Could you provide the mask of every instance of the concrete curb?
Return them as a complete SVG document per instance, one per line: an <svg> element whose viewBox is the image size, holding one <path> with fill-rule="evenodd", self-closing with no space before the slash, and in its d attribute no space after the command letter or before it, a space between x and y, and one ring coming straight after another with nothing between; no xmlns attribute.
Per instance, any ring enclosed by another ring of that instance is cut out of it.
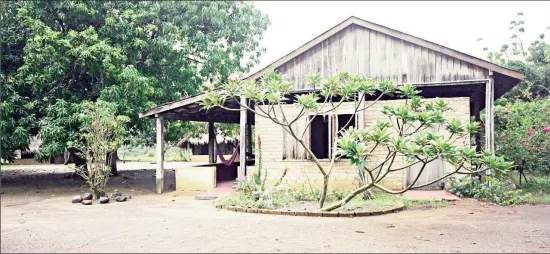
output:
<svg viewBox="0 0 550 254"><path fill-rule="evenodd" d="M364 211L352 212L353 211L347 212L344 211L336 212L306 211L286 211L265 209L249 208L240 207L234 206L230 206L216 205L216 208L220 210L225 210L238 212L249 213L263 214L280 215L297 216L318 217L361 217L382 215L401 211L405 209L405 204L398 207L386 210L368 212Z"/></svg>

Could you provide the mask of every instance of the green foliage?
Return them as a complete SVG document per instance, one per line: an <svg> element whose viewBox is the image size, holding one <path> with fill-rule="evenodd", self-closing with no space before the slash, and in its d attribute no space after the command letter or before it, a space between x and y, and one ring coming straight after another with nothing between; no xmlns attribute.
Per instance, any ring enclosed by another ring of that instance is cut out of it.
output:
<svg viewBox="0 0 550 254"><path fill-rule="evenodd" d="M523 204L529 202L531 197L529 193L525 194L510 180L499 181L495 179L485 176L482 180L467 178L462 179L456 178L451 178L451 185L450 183L449 191L460 197L474 198L498 204L503 206Z"/></svg>
<svg viewBox="0 0 550 254"><path fill-rule="evenodd" d="M35 157L36 160L41 161L47 161L52 156L62 154L69 145L71 143L76 143L81 141L82 135L81 131L82 120L80 116L83 112L83 105L76 103L69 103L63 100L59 100L56 102L48 106L45 110L44 115L39 124L39 135L43 142L43 143Z"/></svg>
<svg viewBox="0 0 550 254"><path fill-rule="evenodd" d="M525 34L525 25L522 15L518 15L517 20L511 21L510 26L511 35L509 41L501 46L500 51L489 51L487 56L488 60L503 66L519 71L525 75L525 80L503 96L506 98L513 99L517 98L522 99L527 96L537 95L546 96L550 95L550 65L550 46L545 38L546 37L544 31L539 37L539 39L532 42L528 45L523 38ZM488 51L488 48L483 49Z"/></svg>
<svg viewBox="0 0 550 254"><path fill-rule="evenodd" d="M495 120L496 126L495 131L496 139L496 153L504 156L519 165L525 160L524 168L530 171L546 173L550 173L550 139L550 98L541 98L528 101L502 101L495 109Z"/></svg>
<svg viewBox="0 0 550 254"><path fill-rule="evenodd" d="M18 95L11 84L4 84L5 75L0 75L0 82L3 84L0 92L0 159L12 162L15 158L14 151L18 149L24 149L28 148L30 127L34 121L33 117L28 115L27 112L28 108L32 108L34 105Z"/></svg>
<svg viewBox="0 0 550 254"><path fill-rule="evenodd" d="M247 2L121 1L8 1L2 3L0 14L2 18L2 84L7 83L15 90L7 96L18 96L26 101L18 105L33 104L33 108L26 108L25 114L36 117L38 125L26 126L19 114L8 115L17 122L23 121L11 126L20 126L30 134L37 134L43 126L52 127L48 132L65 129L72 135L81 128L64 126L67 119L59 120L52 118L51 107L63 106L62 111L75 110L81 102L101 100L116 103L116 113L128 117L130 121L126 124L131 137L126 143L151 143L155 140L152 134L153 122L138 118L138 113L155 106L199 92L204 82L215 80L225 81L231 73L248 71L264 50L257 44L268 24L268 18ZM55 155L72 137L51 139L44 141L40 159ZM180 125L167 123L167 142L181 139ZM61 105L58 101L64 101L68 106ZM18 146L6 148L11 151Z"/></svg>
<svg viewBox="0 0 550 254"><path fill-rule="evenodd" d="M423 166L437 159L441 158L455 166L456 170L452 173L472 174L491 169L495 175L504 175L514 164L488 153L476 154L475 150L469 147L460 147L454 144L458 139L471 135L479 130L479 123L464 124L457 120L446 120L444 114L450 110L448 103L442 99L426 102L419 96L420 92L411 85L398 86L391 81L375 81L369 78L347 73L343 73L323 79L316 74L310 74L308 80L312 86L318 89L302 94L291 93L292 85L279 73L271 71L264 73L259 82L251 81L231 80L223 85L222 89L209 89L201 103L206 110L223 106L227 98L237 99L243 95L251 101L242 106L254 111L257 116L269 119L280 127L305 148L308 157L312 158L323 177L323 188L319 197L322 208L327 194L329 175L337 158L349 158L351 163L357 166L360 183L360 188L344 198L343 203L347 202L360 192L364 192L374 187L390 192L379 184L391 172L406 169L392 167L396 157L405 157L409 167L418 163ZM318 115L333 114L345 102L363 100L363 93L376 98L364 103L368 105L360 109L356 105L355 112L364 110L373 105L384 95L399 96L405 99L404 105L384 106L382 113L387 116L389 121L381 121L376 125L366 129L343 128L338 135L336 152L331 153L330 166L325 168L303 140L305 132L297 132L293 124L302 117L313 118ZM369 165L369 159L377 147L388 152L386 160L377 165ZM291 102L299 110L297 115L287 116L281 105ZM430 129L441 129L451 133L448 137L435 133ZM260 182L259 174L255 178L256 184ZM256 105L254 110L248 106L252 104ZM406 190L415 186L416 180ZM341 204L326 209L333 209L342 205Z"/></svg>
<svg viewBox="0 0 550 254"><path fill-rule="evenodd" d="M497 157L488 153L476 154L475 149L468 147L461 147L455 144L456 140L474 134L479 129L479 123L474 123L466 126L457 119L446 120L443 116L450 109L447 103L441 99L431 102L425 102L421 100L416 90L410 86L405 86L398 88L404 96L411 96L403 105L394 105L384 106L382 113L396 125L385 121L380 121L375 125L365 129L349 129L344 131L338 142L338 154L349 159L359 169L359 179L365 178L364 172L369 172L369 181L375 183L383 181L384 172L402 170L407 167L397 168L393 167L393 158L403 156L409 165L419 164L424 165L436 159L442 158L455 167L454 173L461 173L470 174L484 170L491 169L496 176L506 175L513 165L502 157ZM381 163L370 165L369 157L374 156L373 151L378 148L388 152L387 159ZM429 130L432 129L444 129L449 133L447 137ZM413 184L407 188L413 188Z"/></svg>
<svg viewBox="0 0 550 254"><path fill-rule="evenodd" d="M519 175L515 174L512 178L514 182L518 187L522 189L523 193L527 193L531 195L529 203L536 204L550 204L550 176L547 175L527 174L528 182L524 181L520 184L519 181Z"/></svg>
<svg viewBox="0 0 550 254"><path fill-rule="evenodd" d="M129 121L128 117L116 114L116 104L99 100L96 102L87 102L82 104L82 113L77 115L82 123L81 132L83 133L79 142L70 142L68 146L75 147L82 151L81 156L87 160L87 166L76 168L76 172L84 178L89 185L91 191L96 199L105 195L105 188L109 178L111 161L111 156L106 156L106 154L116 151L122 144L127 134L125 127L126 123Z"/></svg>

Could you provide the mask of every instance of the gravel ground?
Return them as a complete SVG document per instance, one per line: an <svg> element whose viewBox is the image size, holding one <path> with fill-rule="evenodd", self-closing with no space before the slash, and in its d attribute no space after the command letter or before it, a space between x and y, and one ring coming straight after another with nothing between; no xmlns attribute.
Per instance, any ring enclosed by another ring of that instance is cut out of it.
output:
<svg viewBox="0 0 550 254"><path fill-rule="evenodd" d="M61 174L28 175L2 171L1 217L1 252L235 252L546 252L550 252L550 207L542 205L535 206L501 207L481 203L471 200L452 201L446 208L408 210L398 213L380 216L355 218L326 218L298 217L240 213L216 210L210 201L198 201L187 195L170 192L160 195L151 194L154 187L153 171L147 170L126 170L110 184L110 188L117 188L125 193L132 192L133 198L126 203L95 204L88 206L70 203L71 196L82 189L82 182L78 180L68 180Z"/></svg>
<svg viewBox="0 0 550 254"><path fill-rule="evenodd" d="M3 197L1 207L1 252L224 252L550 252L550 209L544 206L528 206L505 208L484 205L470 200L464 200L440 209L407 211L383 216L354 218L322 218L281 216L239 213L214 209L210 201L198 201L186 196L177 196L173 194L136 196L126 203L86 206L70 203L70 197L43 198L36 196L19 196Z"/></svg>

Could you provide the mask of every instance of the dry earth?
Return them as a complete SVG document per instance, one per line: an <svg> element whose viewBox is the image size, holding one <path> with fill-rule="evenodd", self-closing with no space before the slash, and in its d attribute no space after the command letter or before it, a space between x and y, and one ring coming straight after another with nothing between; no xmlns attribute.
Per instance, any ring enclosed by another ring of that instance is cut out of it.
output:
<svg viewBox="0 0 550 254"><path fill-rule="evenodd" d="M194 201L191 196L173 191L160 195L153 194L154 182L152 170L121 170L121 176L114 178L108 188L133 193L133 198L129 202L87 206L69 203L73 193L85 190L82 180L65 178L67 172L59 172L51 174L2 168L1 224L1 252L236 252L546 252L550 252L550 207L542 205L535 206L501 207L484 204L471 200L463 200L450 204L444 208L425 210L411 210L383 216L355 218L324 218L280 216L219 211L213 208L211 201ZM173 182L173 172L166 177Z"/></svg>

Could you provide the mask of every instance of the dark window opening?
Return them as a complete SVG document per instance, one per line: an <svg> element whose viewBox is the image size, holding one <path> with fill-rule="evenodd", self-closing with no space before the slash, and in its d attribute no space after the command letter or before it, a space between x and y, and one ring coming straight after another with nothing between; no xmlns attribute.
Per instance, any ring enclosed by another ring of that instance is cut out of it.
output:
<svg viewBox="0 0 550 254"><path fill-rule="evenodd" d="M350 128L355 128L356 126L355 119L355 115L353 114L342 114L337 116L338 118L338 137L340 137L342 133L341 134L341 130L345 128L346 130ZM349 125L348 123L349 120Z"/></svg>
<svg viewBox="0 0 550 254"><path fill-rule="evenodd" d="M329 125L328 116L316 116L311 123L310 128L310 148L314 155L319 159L325 159L329 157Z"/></svg>

